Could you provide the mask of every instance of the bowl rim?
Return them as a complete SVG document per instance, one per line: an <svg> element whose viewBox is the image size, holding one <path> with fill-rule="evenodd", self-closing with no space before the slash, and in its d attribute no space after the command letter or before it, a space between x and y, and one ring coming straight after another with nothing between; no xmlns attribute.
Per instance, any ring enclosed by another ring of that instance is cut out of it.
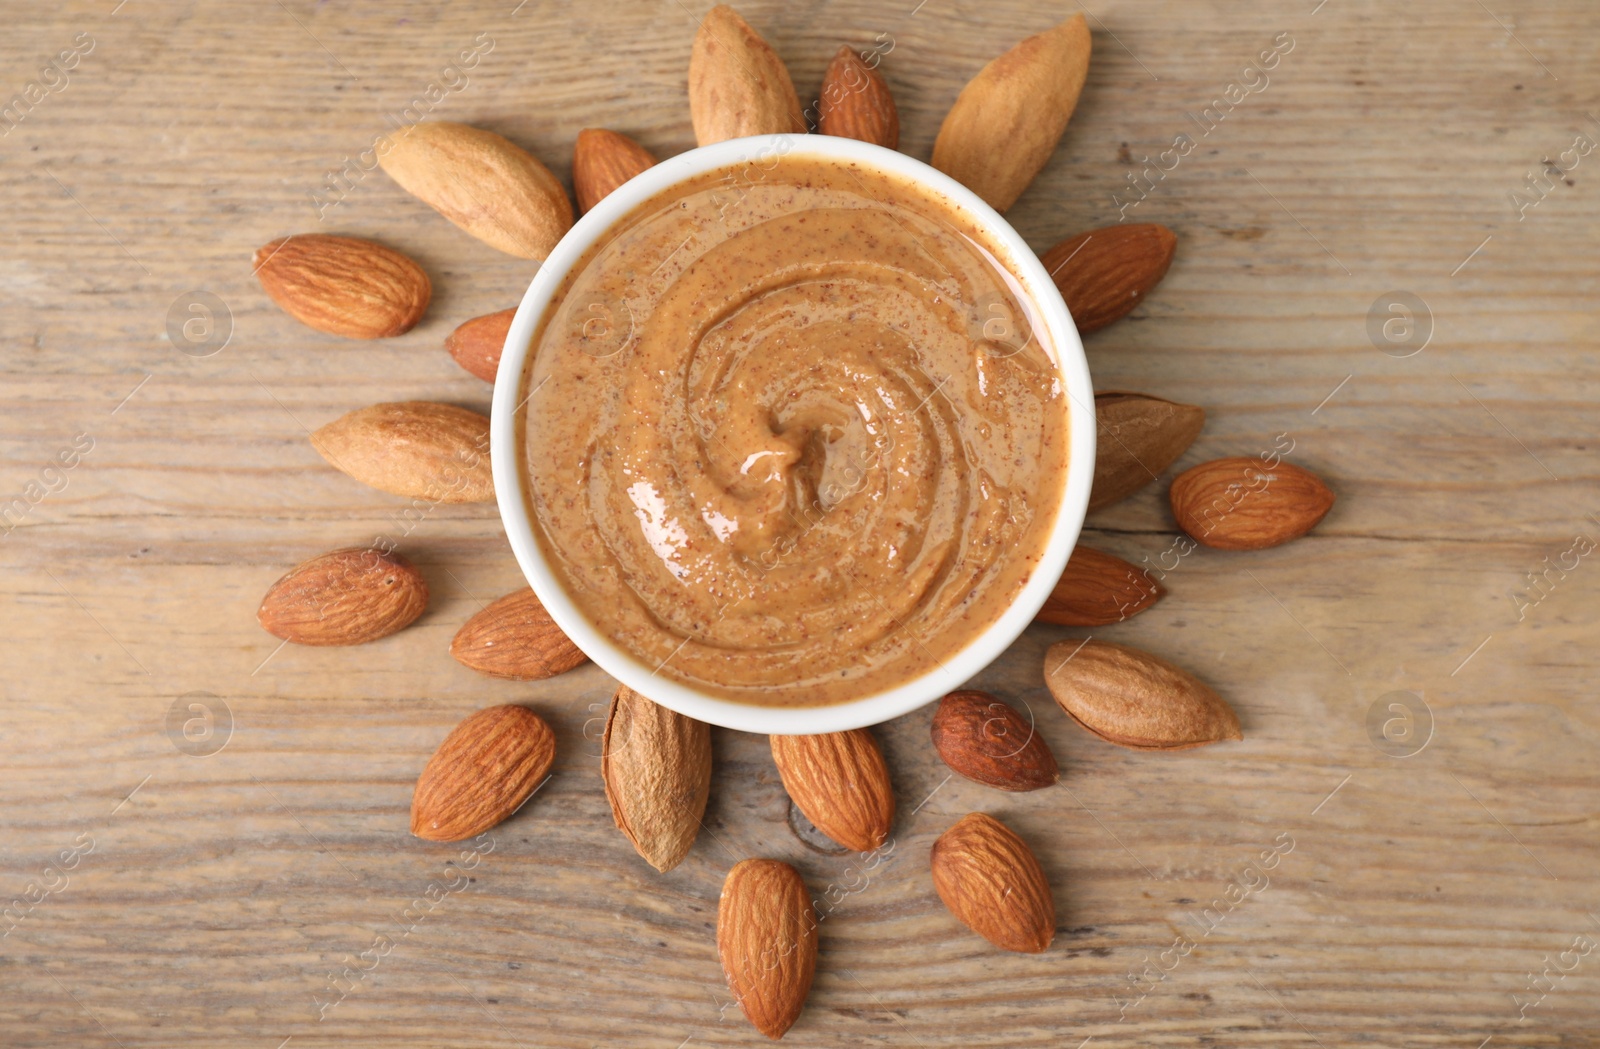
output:
<svg viewBox="0 0 1600 1049"><path fill-rule="evenodd" d="M734 139L700 147L659 162L609 194L573 225L533 276L512 321L498 366L491 415L491 464L500 516L519 567L553 620L602 670L633 690L687 716L732 729L769 734L810 734L848 730L880 723L916 709L959 688L1007 650L1042 607L1066 565L1086 516L1095 458L1096 428L1092 385L1080 337L1061 294L1031 247L1002 217L972 191L941 172L905 154L857 140L810 134L779 134ZM535 535L526 497L517 426L532 335L555 292L577 261L619 220L644 201L684 181L719 168L784 156L855 162L906 180L969 216L1010 257L1000 260L1035 305L1056 349L1058 372L1069 400L1067 476L1051 533L1036 569L1008 608L965 646L919 676L872 695L832 705L812 707L757 706L705 693L651 669L598 631L577 608L546 561Z"/></svg>

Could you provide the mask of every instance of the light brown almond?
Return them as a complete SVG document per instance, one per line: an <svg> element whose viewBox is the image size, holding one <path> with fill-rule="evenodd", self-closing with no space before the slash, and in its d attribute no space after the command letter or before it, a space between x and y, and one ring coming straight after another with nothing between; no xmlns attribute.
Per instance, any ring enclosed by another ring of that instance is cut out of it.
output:
<svg viewBox="0 0 1600 1049"><path fill-rule="evenodd" d="M999 212L1007 211L1048 161L1073 113L1087 73L1091 49L1090 32L1081 12L1050 30L1028 38L987 64L963 89L941 125L933 150L931 164L970 188Z"/></svg>
<svg viewBox="0 0 1600 1049"><path fill-rule="evenodd" d="M267 294L290 315L316 330L352 338L369 339L397 336L409 331L424 315L431 299L431 283L425 271L407 255L365 239L319 234L302 234L271 241L254 253L253 270Z"/></svg>
<svg viewBox="0 0 1600 1049"><path fill-rule="evenodd" d="M1130 313L1166 275L1175 252L1176 235L1166 226L1147 223L1132 223L1093 230L1062 241L1042 254L1041 261L1058 287L1081 335L1103 328Z"/></svg>
<svg viewBox="0 0 1600 1049"><path fill-rule="evenodd" d="M521 258L544 260L573 223L572 207L562 184L541 161L497 133L457 123L430 121L398 129L390 137L394 147L379 155L380 166L403 188L427 204L464 231L499 250Z"/></svg>
<svg viewBox="0 0 1600 1049"><path fill-rule="evenodd" d="M688 73L688 91L692 121L698 144L702 146L725 140L761 134L805 133L806 127L799 100L785 65L766 41L728 5L717 5L704 17L694 41Z"/></svg>
<svg viewBox="0 0 1600 1049"><path fill-rule="evenodd" d="M611 130L590 128L580 131L575 144L572 172L574 187L580 213L586 213L618 187L658 163L654 155L629 137Z"/></svg>
<svg viewBox="0 0 1600 1049"><path fill-rule="evenodd" d="M527 681L544 679L563 673L584 663L588 658L564 633L551 617L531 588L523 588L496 600L473 616L461 627L451 643L451 654L463 665L493 677Z"/></svg>
<svg viewBox="0 0 1600 1049"><path fill-rule="evenodd" d="M1098 432L1095 469L1089 504L1090 512L1119 502L1153 480L1185 452L1204 427L1205 415L1203 408L1136 393L1108 392L1095 395Z"/></svg>
<svg viewBox="0 0 1600 1049"><path fill-rule="evenodd" d="M446 337L445 347L457 364L470 373L490 383L495 382L499 363L512 321L516 313L516 307L474 318L462 324Z"/></svg>
<svg viewBox="0 0 1600 1049"><path fill-rule="evenodd" d="M604 735L601 769L606 795L616 824L641 856L660 872L671 870L689 853L700 827L709 795L712 767L710 726L651 701L621 685L611 703Z"/></svg>
<svg viewBox="0 0 1600 1049"><path fill-rule="evenodd" d="M1109 742L1136 749L1173 750L1243 738L1236 714L1214 691L1188 673L1146 652L1110 642L1068 640L1049 647L1045 660L1046 683L1061 709L1088 731Z"/></svg>
<svg viewBox="0 0 1600 1049"><path fill-rule="evenodd" d="M428 841L451 842L470 838L499 824L520 808L546 778L555 758L555 735L540 717L523 706L507 705L482 709L462 721L443 741L422 772L415 789L411 813L411 834Z"/></svg>
<svg viewBox="0 0 1600 1049"><path fill-rule="evenodd" d="M1039 622L1071 626L1103 626L1123 621L1153 605L1165 595L1165 589L1146 572L1119 557L1079 544L1074 550L1064 572L1035 619Z"/></svg>
<svg viewBox="0 0 1600 1049"><path fill-rule="evenodd" d="M1046 950L1052 941L1055 929L1055 913L1051 891L1040 864L1025 842L1001 822L983 813L970 813L941 835L932 848L930 862L936 891L952 914L962 923L1001 949L1034 954Z"/></svg>
<svg viewBox="0 0 1600 1049"><path fill-rule="evenodd" d="M897 109L886 81L880 72L866 63L857 52L847 46L841 46L825 72L818 105L818 129L821 134L856 139L893 149L898 148L899 126Z"/></svg>
<svg viewBox="0 0 1600 1049"><path fill-rule="evenodd" d="M771 752L787 793L803 814L826 836L857 852L869 852L885 844L893 821L895 801L882 751L868 728L813 735L770 735Z"/></svg>
<svg viewBox="0 0 1600 1049"><path fill-rule="evenodd" d="M988 693L974 690L959 690L943 697L931 723L931 740L940 757L951 769L969 779L1008 792L1032 791L1053 785L1060 776L1054 756L1030 719Z"/></svg>
<svg viewBox="0 0 1600 1049"><path fill-rule="evenodd" d="M811 897L799 872L784 862L768 859L747 859L734 866L724 882L719 903L717 929L718 955L732 994L749 1021L763 1034L776 1041L791 1027L803 1009L814 977L817 955L817 922Z"/></svg>
<svg viewBox="0 0 1600 1049"><path fill-rule="evenodd" d="M258 621L271 635L299 644L317 646L358 645L393 634L414 622L426 609L429 591L424 578L411 562L398 554L358 547L334 551L304 562L279 579L266 593L258 610Z"/></svg>
<svg viewBox="0 0 1600 1049"><path fill-rule="evenodd" d="M389 493L433 502L456 503L493 501L494 492L489 450L489 419L483 415L451 405L429 402L394 402L352 411L311 434L312 445L329 463L364 484Z"/></svg>
<svg viewBox="0 0 1600 1049"><path fill-rule="evenodd" d="M1173 513L1180 527L1201 544L1224 550L1252 550L1275 546L1305 535L1321 521L1335 503L1335 495L1316 474L1282 461L1271 467L1258 458L1237 457L1214 460L1194 467L1175 478L1168 493Z"/></svg>

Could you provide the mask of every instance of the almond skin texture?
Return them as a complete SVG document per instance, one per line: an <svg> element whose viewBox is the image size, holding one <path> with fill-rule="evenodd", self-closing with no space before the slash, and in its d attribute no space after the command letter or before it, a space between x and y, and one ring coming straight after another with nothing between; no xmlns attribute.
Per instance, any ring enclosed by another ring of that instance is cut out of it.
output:
<svg viewBox="0 0 1600 1049"><path fill-rule="evenodd" d="M486 382L495 383L499 363L516 309L511 308L475 318L464 323L446 337L445 348L460 367Z"/></svg>
<svg viewBox="0 0 1600 1049"><path fill-rule="evenodd" d="M408 560L397 554L356 547L331 552L302 563L271 586L258 609L258 622L272 635L301 645L336 646L361 644L393 634L414 622L426 609L429 590L421 574Z"/></svg>
<svg viewBox="0 0 1600 1049"><path fill-rule="evenodd" d="M1257 458L1233 457L1200 464L1175 478L1168 494L1178 525L1197 541L1210 547L1227 550L1253 550L1275 546L1305 535L1321 521L1335 503L1335 495L1319 477L1306 470L1281 461L1270 467Z"/></svg>
<svg viewBox="0 0 1600 1049"><path fill-rule="evenodd" d="M531 588L522 588L495 601L469 619L457 633L451 644L451 654L460 663L483 674L499 678L528 681L545 679L568 671L584 663L588 658L557 626Z"/></svg>
<svg viewBox="0 0 1600 1049"><path fill-rule="evenodd" d="M688 91L692 121L698 144L702 146L729 139L764 134L805 133L806 126L797 95L787 69L774 50L732 8L719 4L705 16L695 37L688 73Z"/></svg>
<svg viewBox="0 0 1600 1049"><path fill-rule="evenodd" d="M847 46L841 46L827 69L819 97L818 129L821 134L856 139L893 149L898 148L899 124L897 110L886 81L876 69L868 66L854 50Z"/></svg>
<svg viewBox="0 0 1600 1049"><path fill-rule="evenodd" d="M280 307L301 322L317 330L350 338L369 339L397 336L409 331L424 315L431 299L431 283L425 271L406 255L369 240L319 234L303 234L271 241L256 252L252 267L264 290Z"/></svg>
<svg viewBox="0 0 1600 1049"><path fill-rule="evenodd" d="M824 835L852 850L866 853L885 844L893 821L895 803L886 764L876 739L868 729L813 735L771 735L771 752L787 792L798 808Z"/></svg>
<svg viewBox="0 0 1600 1049"><path fill-rule="evenodd" d="M1073 626L1103 626L1123 621L1151 606L1165 595L1165 588L1135 566L1119 557L1080 544L1074 550L1061 578L1035 618L1036 622Z"/></svg>
<svg viewBox="0 0 1600 1049"><path fill-rule="evenodd" d="M1109 642L1068 640L1049 647L1045 660L1046 682L1059 707L1089 732L1109 742L1134 749L1176 750L1243 738L1236 714L1214 691L1188 673L1148 653Z"/></svg>
<svg viewBox="0 0 1600 1049"><path fill-rule="evenodd" d="M402 128L390 136L394 147L378 156L381 167L403 188L426 203L458 227L497 249L520 258L543 260L573 223L572 207L563 186L543 163L499 134L457 123L431 121Z"/></svg>
<svg viewBox="0 0 1600 1049"><path fill-rule="evenodd" d="M1111 226L1070 237L1046 251L1040 258L1060 291L1081 335L1103 328L1129 314L1166 275L1176 248L1176 235L1167 227L1155 224L1143 223Z"/></svg>
<svg viewBox="0 0 1600 1049"><path fill-rule="evenodd" d="M1010 207L1048 161L1074 110L1088 70L1091 49L1090 32L1081 12L1050 30L1028 38L989 63L963 89L942 124L932 152L931 165L960 181L1001 213Z"/></svg>
<svg viewBox="0 0 1600 1049"><path fill-rule="evenodd" d="M1024 841L998 820L979 812L964 817L936 840L929 857L936 891L952 914L966 926L1003 950L1037 954L1048 948L1055 932L1055 912L1050 888L1037 859Z"/></svg>
<svg viewBox="0 0 1600 1049"><path fill-rule="evenodd" d="M572 170L574 187L580 213L585 213L618 187L658 162L654 155L630 138L617 132L604 129L583 129L578 135L575 146Z"/></svg>
<svg viewBox="0 0 1600 1049"><path fill-rule="evenodd" d="M450 405L431 402L395 402L352 411L311 434L312 445L332 465L357 480L381 491L431 502L458 503L493 501L494 491L489 452L489 419L481 414Z"/></svg>
<svg viewBox="0 0 1600 1049"><path fill-rule="evenodd" d="M931 738L937 753L952 770L973 781L1005 791L1032 791L1053 785L1059 778L1058 766L1050 750L1029 719L988 693L965 689L944 696L932 721Z"/></svg>
<svg viewBox="0 0 1600 1049"><path fill-rule="evenodd" d="M510 705L483 709L465 719L445 738L420 775L412 802L411 833L421 839L440 842L461 841L494 827L515 812L543 782L555 759L555 738L547 723L525 707Z"/></svg>
<svg viewBox="0 0 1600 1049"><path fill-rule="evenodd" d="M604 735L601 770L606 794L617 826L645 860L662 873L673 868L689 853L700 827L709 795L712 767L710 727L649 700L621 685L612 701Z"/></svg>
<svg viewBox="0 0 1600 1049"><path fill-rule="evenodd" d="M727 875L720 897L717 928L718 953L731 993L748 1019L762 1034L779 1040L801 1014L814 977L817 955L817 922L811 897L799 872L786 863L769 859L747 859L737 864Z"/></svg>
<svg viewBox="0 0 1600 1049"><path fill-rule="evenodd" d="M1107 392L1095 395L1098 434L1095 469L1089 504L1090 512L1120 501L1149 483L1181 456L1196 439L1204 426L1205 414L1202 408L1135 393Z"/></svg>

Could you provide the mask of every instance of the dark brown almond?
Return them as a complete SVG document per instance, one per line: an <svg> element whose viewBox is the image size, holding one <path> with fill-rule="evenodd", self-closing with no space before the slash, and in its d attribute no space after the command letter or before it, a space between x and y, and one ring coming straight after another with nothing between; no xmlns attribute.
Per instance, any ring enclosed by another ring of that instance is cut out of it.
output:
<svg viewBox="0 0 1600 1049"><path fill-rule="evenodd" d="M1170 505L1180 527L1201 544L1224 550L1253 550L1275 546L1305 535L1321 521L1335 503L1335 495L1316 474L1280 460L1271 467L1259 458L1233 457L1203 463L1174 478L1169 493Z"/></svg>
<svg viewBox="0 0 1600 1049"><path fill-rule="evenodd" d="M545 679L568 671L584 663L587 657L561 630L530 588L523 588L496 600L469 619L457 633L451 644L451 654L463 665L492 677L527 681Z"/></svg>
<svg viewBox="0 0 1600 1049"><path fill-rule="evenodd" d="M931 739L942 760L954 771L976 782L1005 791L1032 791L1053 785L1059 778L1058 766L1047 744L1036 731L1031 716L1026 718L1012 707L984 691L960 690L944 696L931 724Z"/></svg>
<svg viewBox="0 0 1600 1049"><path fill-rule="evenodd" d="M572 175L580 213L586 213L618 187L657 163L655 156L629 137L612 130L591 128L580 131L575 144Z"/></svg>
<svg viewBox="0 0 1600 1049"><path fill-rule="evenodd" d="M1097 229L1066 239L1045 252L1040 259L1061 292L1081 335L1098 330L1129 314L1167 274L1175 251L1176 235L1164 225L1135 223Z"/></svg>
<svg viewBox="0 0 1600 1049"><path fill-rule="evenodd" d="M511 308L474 318L462 324L446 337L445 347L457 364L470 373L490 383L495 382L499 363L517 309Z"/></svg>
<svg viewBox="0 0 1600 1049"><path fill-rule="evenodd" d="M258 610L258 622L272 635L299 644L317 646L356 645L385 637L411 624L424 612L428 601L428 587L420 572L402 555L357 547L330 552L303 563L276 581L266 594Z"/></svg>
<svg viewBox="0 0 1600 1049"><path fill-rule="evenodd" d="M826 71L819 98L818 129L821 134L855 139L894 149L899 145L899 127L897 109L886 81L877 69L869 65L849 46L841 46Z"/></svg>
<svg viewBox="0 0 1600 1049"><path fill-rule="evenodd" d="M1146 572L1119 557L1079 544L1075 549L1058 583L1035 618L1039 622L1071 626L1103 626L1123 621L1153 605L1165 595L1165 589Z"/></svg>
<svg viewBox="0 0 1600 1049"><path fill-rule="evenodd" d="M431 298L431 283L424 269L404 254L366 239L318 234L303 234L274 240L255 252L253 270L267 294L290 315L316 330L353 338L368 339L397 336L410 330L423 317Z"/></svg>
<svg viewBox="0 0 1600 1049"><path fill-rule="evenodd" d="M412 802L411 833L427 841L452 842L470 838L497 825L518 810L544 781L555 758L555 738L547 723L526 707L507 705L483 709L463 720L442 742L419 777Z"/></svg>
<svg viewBox="0 0 1600 1049"><path fill-rule="evenodd" d="M1108 392L1095 395L1098 434L1095 469L1089 504L1090 512L1119 502L1153 480L1187 450L1204 427L1205 413L1202 408L1137 393Z"/></svg>

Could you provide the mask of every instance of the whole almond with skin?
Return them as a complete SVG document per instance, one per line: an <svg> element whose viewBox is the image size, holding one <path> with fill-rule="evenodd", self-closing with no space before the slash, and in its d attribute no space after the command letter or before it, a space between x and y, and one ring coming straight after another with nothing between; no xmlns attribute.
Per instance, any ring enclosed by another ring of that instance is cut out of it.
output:
<svg viewBox="0 0 1600 1049"><path fill-rule="evenodd" d="M1001 213L1009 208L1048 161L1073 113L1087 73L1091 48L1090 32L1081 12L1050 30L1028 38L989 63L963 88L942 124L933 149L931 165L960 181Z"/></svg>
<svg viewBox="0 0 1600 1049"><path fill-rule="evenodd" d="M885 844L893 821L895 801L882 751L869 729L811 735L774 735L770 737L772 755L787 793L804 815L827 837L854 851L868 852Z"/></svg>
<svg viewBox="0 0 1600 1049"><path fill-rule="evenodd" d="M551 617L531 588L523 588L496 600L473 616L461 627L451 643L451 653L457 661L472 669L493 677L527 681L544 679L566 672L585 662L588 658L564 633Z"/></svg>
<svg viewBox="0 0 1600 1049"><path fill-rule="evenodd" d="M857 139L892 149L898 148L899 124L897 110L886 81L878 70L867 65L856 51L842 45L826 70L819 98L818 129L821 134Z"/></svg>
<svg viewBox="0 0 1600 1049"><path fill-rule="evenodd" d="M575 144L572 170L573 182L580 213L585 213L618 187L657 163L655 156L632 139L615 131L591 128L580 131Z"/></svg>
<svg viewBox="0 0 1600 1049"><path fill-rule="evenodd" d="M572 225L574 215L564 187L541 161L503 137L487 130L452 122L430 121L402 128L390 136L394 147L378 156L380 165L400 186L430 206L461 229L497 249L520 258L543 260Z"/></svg>
<svg viewBox="0 0 1600 1049"><path fill-rule="evenodd" d="M779 1040L801 1014L813 980L817 956L817 921L812 900L800 873L787 863L769 859L747 859L735 865L725 879L718 907L717 942L719 958L732 994L751 1023L768 1038Z"/></svg>
<svg viewBox="0 0 1600 1049"><path fill-rule="evenodd" d="M1108 742L1135 749L1172 750L1243 738L1236 714L1214 691L1188 673L1146 652L1110 642L1068 640L1049 647L1045 659L1046 684L1060 707L1086 730Z"/></svg>
<svg viewBox="0 0 1600 1049"><path fill-rule="evenodd" d="M335 646L362 644L393 634L414 622L426 609L429 593L425 579L409 560L397 554L357 547L334 551L304 562L279 579L267 592L258 610L258 621L271 635L302 645Z"/></svg>
<svg viewBox="0 0 1600 1049"><path fill-rule="evenodd" d="M1168 493L1172 511L1180 527L1201 544L1224 550L1253 550L1275 546L1305 535L1321 521L1335 503L1335 495L1319 477L1307 470L1281 461L1270 467L1257 458L1235 457L1210 461L1194 467L1175 478Z"/></svg>
<svg viewBox="0 0 1600 1049"><path fill-rule="evenodd" d="M724 140L762 134L805 133L806 127L798 97L785 65L770 45L730 7L718 4L704 17L694 41L688 73L688 91L692 121L698 145L704 146Z"/></svg>
<svg viewBox="0 0 1600 1049"><path fill-rule="evenodd" d="M445 347L457 364L470 373L490 383L495 382L499 363L512 321L516 313L516 307L470 319L454 330L445 340Z"/></svg>
<svg viewBox="0 0 1600 1049"><path fill-rule="evenodd" d="M1204 426L1205 414L1203 408L1136 393L1108 392L1096 394L1097 438L1095 468L1089 503L1090 512L1114 504L1144 487L1181 456L1196 439Z"/></svg>
<svg viewBox="0 0 1600 1049"><path fill-rule="evenodd" d="M936 840L929 857L936 891L952 914L963 924L1004 950L1026 953L1041 953L1052 943L1055 927L1055 913L1051 891L1040 864L1025 842L1001 822L981 812L965 816Z"/></svg>
<svg viewBox="0 0 1600 1049"><path fill-rule="evenodd" d="M1175 253L1176 235L1164 225L1145 223L1112 226L1083 233L1062 241L1042 254L1041 260L1061 293L1081 335L1105 327L1130 313L1165 276Z"/></svg>
<svg viewBox="0 0 1600 1049"><path fill-rule="evenodd" d="M555 757L555 736L543 719L523 706L505 705L480 710L459 723L443 741L422 772L415 789L411 813L411 834L428 841L451 842L472 837L499 824L518 809L546 779Z"/></svg>
<svg viewBox="0 0 1600 1049"><path fill-rule="evenodd" d="M1165 595L1165 588L1143 571L1119 557L1079 544L1074 550L1060 579L1035 618L1036 622L1073 626L1103 626L1123 621L1151 606Z"/></svg>
<svg viewBox="0 0 1600 1049"><path fill-rule="evenodd" d="M709 795L712 767L710 725L679 714L621 685L611 703L604 735L601 774L616 825L645 860L662 873L672 869L689 853L700 827Z"/></svg>
<svg viewBox="0 0 1600 1049"><path fill-rule="evenodd" d="M489 419L483 415L451 405L429 402L394 402L356 410L318 429L311 436L312 445L329 463L360 482L389 493L433 502L456 503L493 501L494 492L489 450Z"/></svg>
<svg viewBox="0 0 1600 1049"><path fill-rule="evenodd" d="M287 313L316 330L352 338L369 339L397 336L409 331L424 315L431 299L431 281L419 264L400 252L366 239L319 234L302 234L272 241L256 251L252 268L266 293Z"/></svg>
<svg viewBox="0 0 1600 1049"><path fill-rule="evenodd" d="M1053 785L1059 778L1058 766L1049 748L1030 719L988 693L962 689L944 696L934 716L930 730L933 745L943 761L954 771L971 780L1005 791L1032 791Z"/></svg>

